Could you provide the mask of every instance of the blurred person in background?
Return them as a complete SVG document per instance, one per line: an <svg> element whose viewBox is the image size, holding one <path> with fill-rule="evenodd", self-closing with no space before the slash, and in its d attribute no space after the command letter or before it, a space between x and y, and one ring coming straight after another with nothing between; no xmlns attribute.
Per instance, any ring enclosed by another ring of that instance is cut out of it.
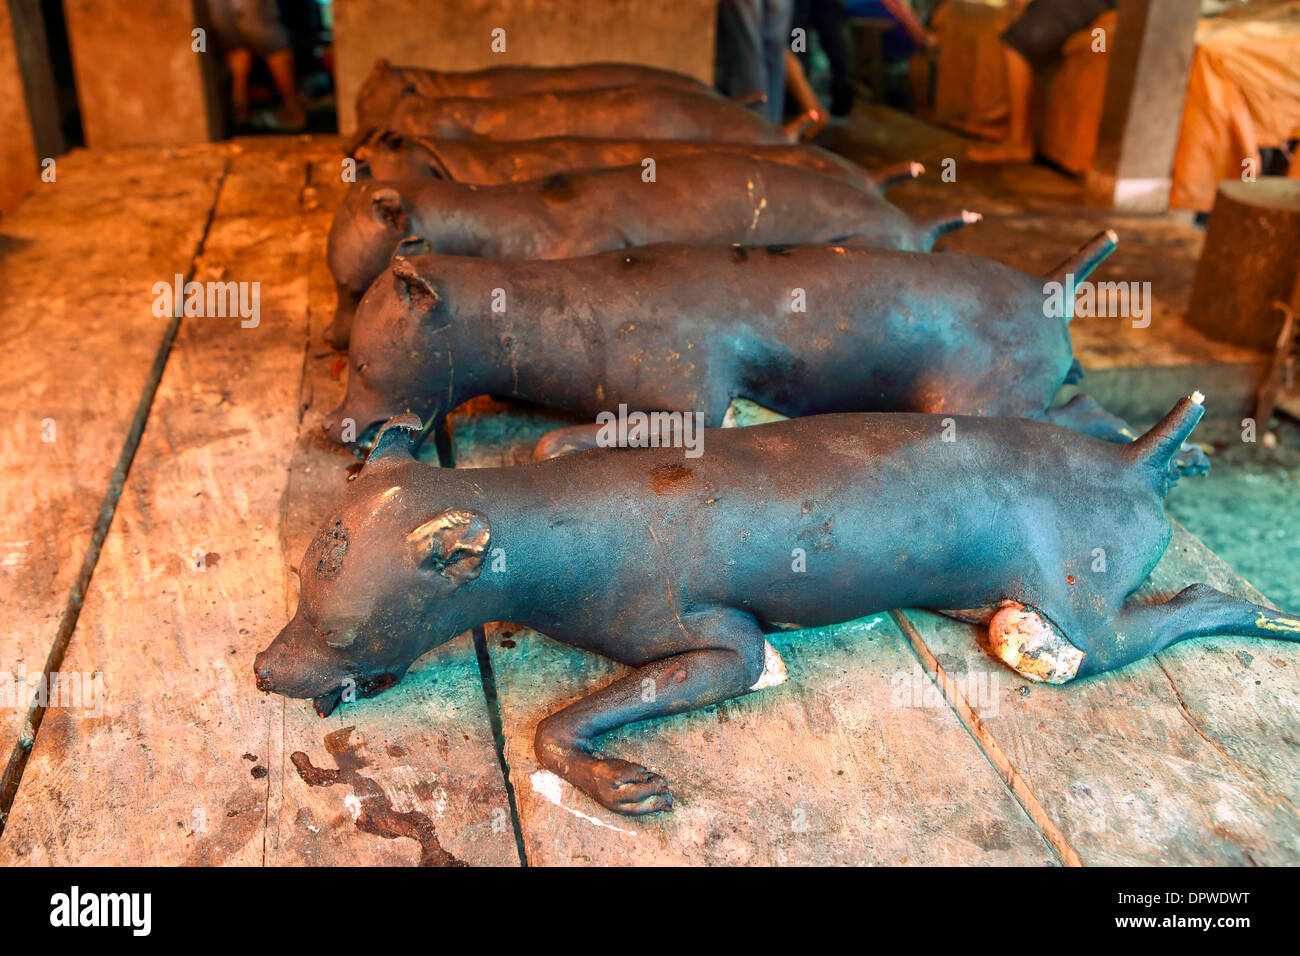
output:
<svg viewBox="0 0 1300 956"><path fill-rule="evenodd" d="M976 162L1001 163L1026 163L1034 161L1035 150L1030 118L1033 94L1034 69L1048 64L1059 55L1067 39L1076 32L1087 28L1102 14L1116 8L1117 0L1032 0L1017 19L1000 35L1004 53L1008 100L1008 107L980 119L984 123L995 123L1006 119L1006 134L1000 141L969 147L967 157Z"/></svg>
<svg viewBox="0 0 1300 956"><path fill-rule="evenodd" d="M266 63L282 102L280 110L265 122L271 128L284 131L297 131L305 128L308 119L298 98L293 52L289 36L281 20L276 0L208 0L209 11L231 78L232 119L236 125L245 126L250 122L249 99L249 81L255 56L261 57Z"/></svg>
<svg viewBox="0 0 1300 956"><path fill-rule="evenodd" d="M893 21L894 27L881 38L881 53L886 64L885 89L872 92L883 102L900 109L915 110L929 100L928 56L937 43L922 16L928 16L932 5L915 3L908 0L848 0L847 9L851 17ZM913 76L918 61L926 61L924 81ZM918 90L913 87L921 81L926 89Z"/></svg>
<svg viewBox="0 0 1300 956"><path fill-rule="evenodd" d="M789 49L794 0L719 0L717 19L717 61L715 75L716 85L725 95L742 101L764 99L758 111L772 122L780 123L783 117L786 70L786 55Z"/></svg>
<svg viewBox="0 0 1300 956"><path fill-rule="evenodd" d="M838 117L847 116L851 110L854 97L854 86L850 53L845 33L850 14L844 0L794 0L793 26L804 30L809 44L796 54L805 77L810 71L811 39L814 33L828 61L830 73L830 115Z"/></svg>

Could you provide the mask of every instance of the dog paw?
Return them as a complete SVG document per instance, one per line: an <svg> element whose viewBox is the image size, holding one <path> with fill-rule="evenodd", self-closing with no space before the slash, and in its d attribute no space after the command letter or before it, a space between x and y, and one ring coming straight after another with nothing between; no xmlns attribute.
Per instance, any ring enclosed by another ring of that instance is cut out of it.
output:
<svg viewBox="0 0 1300 956"><path fill-rule="evenodd" d="M605 807L611 811L627 815L643 815L672 809L673 799L664 778L640 765L619 759L602 759L591 768L592 790L590 794Z"/></svg>
<svg viewBox="0 0 1300 956"><path fill-rule="evenodd" d="M1185 444L1171 460L1170 469L1173 474L1178 477L1192 477L1206 474L1210 469L1210 460L1199 446L1192 444Z"/></svg>

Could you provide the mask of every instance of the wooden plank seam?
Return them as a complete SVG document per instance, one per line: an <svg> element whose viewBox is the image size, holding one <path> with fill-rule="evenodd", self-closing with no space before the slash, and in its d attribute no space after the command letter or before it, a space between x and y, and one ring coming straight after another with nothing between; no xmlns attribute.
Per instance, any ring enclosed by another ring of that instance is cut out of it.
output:
<svg viewBox="0 0 1300 956"><path fill-rule="evenodd" d="M1179 714L1197 736L1213 749L1248 782L1259 789L1266 797L1284 803L1294 812L1298 812L1296 805L1286 794L1275 788L1267 778L1260 780L1238 761L1231 754L1219 741L1210 736L1194 717L1174 679L1161 658L1164 651L1153 655L1153 660L1168 682L1179 710Z"/></svg>
<svg viewBox="0 0 1300 956"><path fill-rule="evenodd" d="M499 705L494 672L491 664L484 625L479 625L471 631L485 704L499 767L506 793L516 847L521 866L527 868L528 864L523 835L523 830L506 751L504 727ZM440 467L456 468L450 425L445 421L435 436Z"/></svg>
<svg viewBox="0 0 1300 956"><path fill-rule="evenodd" d="M497 757L505 788L517 850L521 866L528 867L528 863L523 836L522 823L519 813L506 750L503 720L500 711L494 672L491 663L484 626L472 628L472 634L486 705Z"/></svg>
<svg viewBox="0 0 1300 956"><path fill-rule="evenodd" d="M949 706L1034 824L1063 865L1081 867L1084 863L1064 834L1047 813L1025 779L1015 767L997 740L941 665L918 631L902 611L891 611L891 615L907 637L913 652L938 686Z"/></svg>
<svg viewBox="0 0 1300 956"><path fill-rule="evenodd" d="M50 679L61 667L73 634L104 543L111 528L118 503L149 417L154 399L180 326L181 302L177 304L159 346L110 480L78 574L71 587L62 618L43 667L41 686L50 686ZM0 777L0 836L3 831L46 710L34 696L22 730ZM184 282L192 281L214 219L218 201L230 167L228 156L222 167L203 229L186 271Z"/></svg>

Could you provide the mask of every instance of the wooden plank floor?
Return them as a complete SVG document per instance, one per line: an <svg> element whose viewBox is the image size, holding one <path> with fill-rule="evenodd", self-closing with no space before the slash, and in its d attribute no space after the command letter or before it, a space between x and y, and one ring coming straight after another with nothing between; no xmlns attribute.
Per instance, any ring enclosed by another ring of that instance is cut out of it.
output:
<svg viewBox="0 0 1300 956"><path fill-rule="evenodd" d="M351 455L319 453L319 414L329 403L329 367L316 344L333 289L323 281L323 240L336 196L319 201L330 180L309 183L312 156L283 147L232 154L196 278L261 281L261 322L256 329L241 329L237 319L202 318L183 321L64 665L67 671L103 671L108 689L102 715L94 718L52 708L44 720L0 845L0 857L10 863L366 863L440 861L447 855L472 863L515 863L515 843L473 650L465 640L426 660L399 691L323 723L301 702L260 694L252 685L252 658L291 614L295 599L291 572L321 516L315 497L326 483L342 491ZM332 786L309 786L290 757L302 750L315 768L344 770Z"/></svg>
<svg viewBox="0 0 1300 956"><path fill-rule="evenodd" d="M1115 673L1064 687L1033 685L1010 673L1002 682L1001 706L982 716L978 733L996 740L1084 864L1296 865L1300 855L1300 660L1285 643L1214 637L1187 642ZM1203 581L1253 601L1267 601L1179 525L1172 544L1138 597L1163 602L1189 583ZM959 685L992 666L973 628L926 612L906 611L906 619L916 637L928 647L941 670Z"/></svg>
<svg viewBox="0 0 1300 956"><path fill-rule="evenodd" d="M151 184L103 222L104 233L144 244L127 223L140 218L157 231L135 259L101 261L102 283L47 317L35 306L36 278L0 303L7 340L51 368L78 343L84 358L68 365L58 416L104 422L87 441L0 477L7 501L26 494L45 504L35 523L6 511L6 538L60 542L4 564L8 598L40 573L58 581L52 596L28 606L4 648L43 662L90 541L91 528L162 337L147 303L115 297L108 276L125 274L143 289L194 262L197 278L261 281L261 325L241 330L236 319L183 319L61 668L105 674L103 714L47 710L0 841L0 863L499 864L535 863L906 863L910 864L1300 863L1298 661L1286 645L1222 638L1189 643L1121 673L1069 688L1032 687L982 654L976 629L913 610L773 639L789 665L790 681L741 700L611 735L605 749L665 773L679 798L674 814L639 821L615 817L535 765L530 740L540 717L612 678L620 668L511 625L490 625L480 637L482 659L467 633L420 661L398 688L317 719L307 703L259 694L250 663L296 606L296 561L341 492L354 458L324 441L318 424L343 393L339 366L320 338L334 303L322 249L340 189L335 140L283 139L199 148L153 164L136 153L96 157L96 167ZM517 463L562 415L480 399L452 419L459 467ZM7 238L0 270L31 271L76 237L75 197L58 213L30 203L0 234L32 232L30 245ZM1247 594L1250 586L1182 531L1147 587L1158 597L1195 578ZM86 338L67 329L77 304L95 312ZM92 369L107 369L116 393L102 395ZM55 375L35 377L52 396ZM94 203L89 176L77 187Z"/></svg>
<svg viewBox="0 0 1300 956"><path fill-rule="evenodd" d="M532 744L537 723L549 713L625 674L626 669L509 625L490 625L489 640L528 859L535 864L988 865L1044 865L1058 862L1049 843L980 752L958 718L930 686L894 621L883 615L848 625L776 636L772 640L788 666L787 684L714 707L610 734L600 742L603 752L639 763L665 775L677 801L673 812L644 821L620 820L535 763Z"/></svg>
<svg viewBox="0 0 1300 956"><path fill-rule="evenodd" d="M83 151L57 160L54 183L41 183L15 213L0 222L0 322L8 360L0 368L0 447L9 466L0 477L0 603L5 607L4 652L0 669L0 775L16 773L31 741L29 694L15 692L15 681L34 690L51 650L60 641L80 605L84 563L109 485L122 479L114 473L170 324L151 315L152 284L191 270L227 158L213 150L160 151L129 150L95 157Z"/></svg>

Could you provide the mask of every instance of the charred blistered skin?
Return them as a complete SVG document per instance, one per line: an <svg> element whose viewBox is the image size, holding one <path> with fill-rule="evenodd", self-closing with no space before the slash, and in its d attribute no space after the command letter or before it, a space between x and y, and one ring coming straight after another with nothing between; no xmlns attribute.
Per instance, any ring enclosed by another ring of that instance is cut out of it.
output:
<svg viewBox="0 0 1300 956"><path fill-rule="evenodd" d="M573 413L590 421L622 404L635 411L699 411L715 427L737 397L790 417L842 411L905 411L1042 418L1060 415L1066 425L1115 442L1131 442L1134 433L1114 417L1048 410L1058 389L1075 367L1066 317L1045 315L1044 281L983 257L952 253L937 256L854 248L846 244L756 247L661 244L574 259L515 261L434 256L399 258L371 287L358 307L351 338L347 396L325 427L333 440L362 439L389 416L410 410L440 427L445 416L465 400L485 394L513 397ZM1114 247L1113 236L1100 235L1052 273L1073 272L1079 281ZM1203 470L1204 455L1194 448L1176 463L1181 472ZM595 445L597 427L590 425L586 446ZM565 444L582 447L571 433Z"/></svg>
<svg viewBox="0 0 1300 956"><path fill-rule="evenodd" d="M530 140L473 141L402 135L390 130L376 130L351 150L362 174L378 179L429 177L480 185L500 185L541 178L569 170L607 168L702 153L738 155L809 169L864 190L881 192L922 175L924 168L920 163L906 163L871 172L836 154L812 145L783 145L639 139L601 139L585 137L548 137Z"/></svg>
<svg viewBox="0 0 1300 956"><path fill-rule="evenodd" d="M524 183L485 188L429 178L357 182L334 215L326 257L341 294L336 319L326 336L337 348L346 348L354 305L396 254L428 253L495 258L558 259L667 241L716 244L780 244L846 242L881 248L929 251L940 234L980 217L968 212L919 224L880 197L808 170L740 155L697 154L665 159L656 166L654 181L646 182L642 165L561 173Z"/></svg>
<svg viewBox="0 0 1300 956"><path fill-rule="evenodd" d="M516 94L486 98L406 96L398 100L384 125L398 134L456 139L521 140L552 136L629 137L751 143L791 143L791 137L782 129L744 107L707 92L649 86L615 86L596 89ZM370 134L364 128L357 141Z"/></svg>
<svg viewBox="0 0 1300 956"><path fill-rule="evenodd" d="M302 594L293 620L256 659L258 687L332 707L344 686L376 687L401 676L418 656L469 628L495 621L517 623L633 668L625 677L542 720L534 744L539 761L612 811L639 815L672 808L665 778L635 763L600 753L598 739L619 726L711 705L785 680L780 657L763 636L780 622L819 627L898 607L991 608L990 648L1028 679L1055 683L1112 670L1189 637L1224 633L1300 641L1300 617L1244 602L1198 584L1163 605L1141 606L1129 601L1171 539L1163 504L1170 462L1202 412L1198 402L1185 398L1158 426L1129 445L1110 444L1040 421L907 414L828 415L705 433L702 456L688 460L675 448L604 449L512 468L442 469L417 463L410 454L419 419L404 415L386 426L338 513L327 522L301 564ZM1109 556L1106 573L1089 572L1097 547ZM790 556L795 547L808 548L804 569L793 572Z"/></svg>
<svg viewBox="0 0 1300 956"><path fill-rule="evenodd" d="M474 71L443 71L412 67L393 66L385 59L378 59L356 97L356 113L360 127L380 125L387 119L396 103L405 96L481 98L546 91L578 90L627 85L657 86L710 94L711 89L692 76L647 66L617 63L596 63L555 67L504 66Z"/></svg>
<svg viewBox="0 0 1300 956"><path fill-rule="evenodd" d="M1068 682L1076 676L1085 654L1076 647L1048 620L1039 613L1013 601L1005 601L988 624L989 648L998 659L1025 678L1038 682L1057 684Z"/></svg>

